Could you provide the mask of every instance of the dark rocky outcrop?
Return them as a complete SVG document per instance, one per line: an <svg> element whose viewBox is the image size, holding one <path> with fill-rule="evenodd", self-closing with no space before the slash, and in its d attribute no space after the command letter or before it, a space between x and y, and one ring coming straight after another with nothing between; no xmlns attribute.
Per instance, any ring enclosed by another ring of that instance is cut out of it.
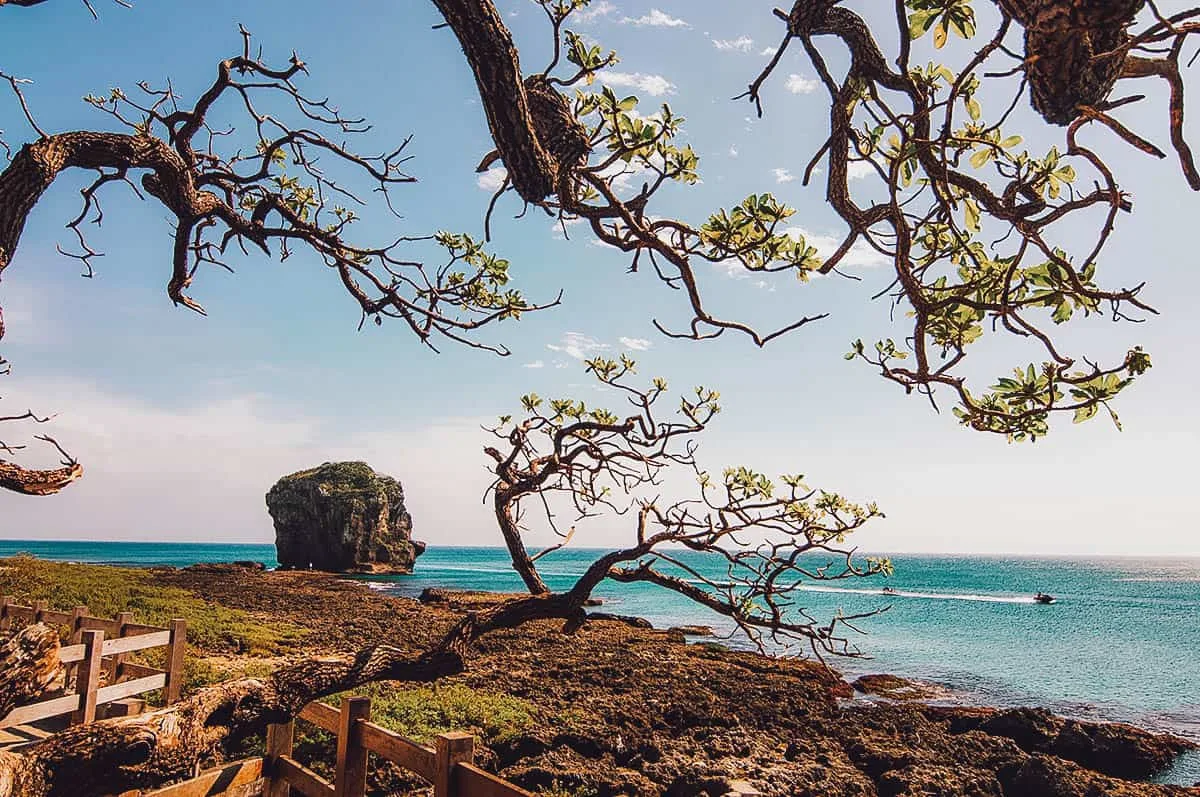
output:
<svg viewBox="0 0 1200 797"><path fill-rule="evenodd" d="M275 526L277 558L282 569L313 569L336 572L408 573L425 546L411 539L411 517L405 508L403 488L394 478L377 473L364 462L328 463L283 477L267 492L266 503Z"/></svg>
<svg viewBox="0 0 1200 797"><path fill-rule="evenodd" d="M932 718L949 719L951 733L975 731L1010 739L1026 753L1050 755L1112 777L1138 780L1146 778L1164 769L1181 753L1195 747L1193 743L1171 735L1155 734L1121 723L1095 723L1063 718L1041 708L1018 708L1001 710L972 708L930 707L923 712Z"/></svg>
<svg viewBox="0 0 1200 797"><path fill-rule="evenodd" d="M856 679L851 685L860 692L896 701L922 701L943 699L950 695L949 691L936 685L887 674L867 674Z"/></svg>

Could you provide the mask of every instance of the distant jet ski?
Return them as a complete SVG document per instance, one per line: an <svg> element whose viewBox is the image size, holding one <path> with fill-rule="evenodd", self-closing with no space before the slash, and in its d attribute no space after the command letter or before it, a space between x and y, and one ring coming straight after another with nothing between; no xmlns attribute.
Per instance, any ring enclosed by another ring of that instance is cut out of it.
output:
<svg viewBox="0 0 1200 797"><path fill-rule="evenodd" d="M896 595L898 594L896 589L891 587L884 587L881 592L886 595Z"/></svg>
<svg viewBox="0 0 1200 797"><path fill-rule="evenodd" d="M1035 602L1042 604L1050 604L1055 603L1055 598L1048 594L1041 592L1037 592L1034 597Z"/></svg>

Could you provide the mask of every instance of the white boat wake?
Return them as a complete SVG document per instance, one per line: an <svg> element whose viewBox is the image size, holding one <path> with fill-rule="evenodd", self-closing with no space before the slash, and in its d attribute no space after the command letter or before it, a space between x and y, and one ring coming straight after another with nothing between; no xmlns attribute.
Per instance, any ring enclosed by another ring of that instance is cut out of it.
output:
<svg viewBox="0 0 1200 797"><path fill-rule="evenodd" d="M841 587L834 587L819 585L802 585L799 589L816 592L847 593L869 595L885 598L893 598L898 597L943 600L953 600L994 603L1021 604L1032 604L1037 603L1032 596L999 596L995 595L940 593L917 591L911 591L899 589L892 592L884 593L878 589L872 589Z"/></svg>

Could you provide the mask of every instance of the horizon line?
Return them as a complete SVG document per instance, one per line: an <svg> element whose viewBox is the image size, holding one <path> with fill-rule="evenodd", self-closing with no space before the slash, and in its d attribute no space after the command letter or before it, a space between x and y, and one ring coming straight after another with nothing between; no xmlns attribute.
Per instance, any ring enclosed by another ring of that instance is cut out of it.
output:
<svg viewBox="0 0 1200 797"><path fill-rule="evenodd" d="M855 551L856 556L975 556L979 557L1096 559L1107 558L1136 559L1200 559L1200 551L1189 553L1099 553L1077 552L949 551L914 550L870 551ZM194 545L214 547L229 546L273 546L275 542L219 542L192 540L176 540L164 541L62 538L55 539L7 538L0 536L0 544L13 543L24 543L117 544L159 546L170 545ZM506 550L504 545L434 544L426 543L428 548L451 549L485 549ZM571 549L577 551L610 551L612 547L599 547L579 546ZM530 546L531 549L538 550L541 546Z"/></svg>

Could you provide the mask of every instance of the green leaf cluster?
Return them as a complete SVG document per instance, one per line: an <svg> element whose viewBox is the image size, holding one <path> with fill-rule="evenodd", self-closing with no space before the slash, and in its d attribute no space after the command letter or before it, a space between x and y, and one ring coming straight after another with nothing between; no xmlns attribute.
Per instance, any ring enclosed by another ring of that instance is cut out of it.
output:
<svg viewBox="0 0 1200 797"><path fill-rule="evenodd" d="M779 225L795 213L794 209L783 204L769 193L751 195L730 210L720 209L705 222L700 229L701 240L707 247L706 257L713 260L737 258L750 270L763 270L776 263L795 268L800 279L806 280L810 272L820 268L822 261L816 249L807 243L803 236L777 232Z"/></svg>

